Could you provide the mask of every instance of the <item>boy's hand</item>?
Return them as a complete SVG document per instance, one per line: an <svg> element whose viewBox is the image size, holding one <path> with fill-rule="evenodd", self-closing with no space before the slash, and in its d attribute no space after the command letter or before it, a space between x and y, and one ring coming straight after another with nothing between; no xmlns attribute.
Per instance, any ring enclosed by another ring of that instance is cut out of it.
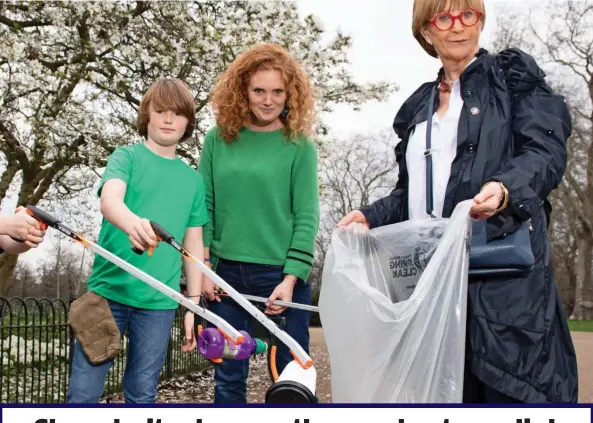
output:
<svg viewBox="0 0 593 423"><path fill-rule="evenodd" d="M36 248L43 240L45 233L41 228L39 222L35 219L27 214L25 208L19 207L15 215L4 218L2 224L2 232L16 240L22 241L28 248Z"/></svg>
<svg viewBox="0 0 593 423"><path fill-rule="evenodd" d="M203 281L202 284L202 295L205 296L208 301L214 301L219 302L221 301L220 296L215 294L214 291L216 287L216 286L208 277L204 275Z"/></svg>
<svg viewBox="0 0 593 423"><path fill-rule="evenodd" d="M133 227L129 233L129 238L133 246L141 251L144 251L150 247L154 248L158 246L157 238L148 219L138 218L134 223Z"/></svg>

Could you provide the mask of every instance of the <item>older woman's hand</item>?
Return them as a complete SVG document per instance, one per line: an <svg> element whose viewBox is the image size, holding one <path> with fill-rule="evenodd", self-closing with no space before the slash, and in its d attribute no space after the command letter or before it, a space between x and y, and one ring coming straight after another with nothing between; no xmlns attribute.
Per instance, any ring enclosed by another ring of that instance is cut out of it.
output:
<svg viewBox="0 0 593 423"><path fill-rule="evenodd" d="M496 182L490 182L485 185L480 192L474 198L474 203L470 211L470 216L475 219L486 219L494 215L499 209L506 193L502 185Z"/></svg>
<svg viewBox="0 0 593 423"><path fill-rule="evenodd" d="M370 229L370 224L362 212L358 210L354 210L349 213L340 220L337 225L339 227L345 227L350 224L355 222L357 223L361 223L365 225Z"/></svg>

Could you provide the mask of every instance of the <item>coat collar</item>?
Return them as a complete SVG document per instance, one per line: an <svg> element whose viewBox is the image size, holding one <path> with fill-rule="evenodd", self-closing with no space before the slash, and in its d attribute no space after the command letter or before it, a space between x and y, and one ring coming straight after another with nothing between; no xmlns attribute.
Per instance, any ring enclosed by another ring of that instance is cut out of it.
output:
<svg viewBox="0 0 593 423"><path fill-rule="evenodd" d="M393 127L397 135L402 138L404 133L419 123L427 120L428 103L431 90L433 86L438 86L444 70L441 66L435 79L422 85L403 105L394 120ZM460 77L460 81L462 84L477 71L483 68L482 64L484 56L489 53L486 49L480 48L476 54L476 60L469 64ZM439 101L437 94L433 100L435 111L438 107Z"/></svg>
<svg viewBox="0 0 593 423"><path fill-rule="evenodd" d="M479 48L478 52L476 53L475 58L466 68L462 73L460 77L460 80L473 72L477 68L482 61L480 60L484 55L489 54L487 50L483 48ZM438 72L436 80L434 81L437 85L440 82L444 72L444 68L442 66Z"/></svg>

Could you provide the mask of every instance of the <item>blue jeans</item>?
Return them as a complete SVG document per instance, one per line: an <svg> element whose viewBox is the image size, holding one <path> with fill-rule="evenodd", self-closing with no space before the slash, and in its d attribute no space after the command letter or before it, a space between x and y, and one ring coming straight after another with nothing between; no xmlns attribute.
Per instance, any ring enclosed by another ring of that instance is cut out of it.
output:
<svg viewBox="0 0 593 423"><path fill-rule="evenodd" d="M124 334L128 329L129 344L127 352L127 360L123 380L123 389L126 403L155 403L158 381L166 355L173 322L175 315L175 310L151 310L132 307L108 300L112 313L120 332ZM67 403L98 403L103 392L105 380L114 360L110 360L99 365L95 365L88 360L78 341L76 341L67 397Z"/></svg>
<svg viewBox="0 0 593 423"><path fill-rule="evenodd" d="M217 266L217 274L240 293L265 297L269 297L278 284L283 280L283 266L257 264L220 260ZM214 377L215 385L214 403L218 404L231 403L246 403L246 382L249 371L249 360L224 360L221 364L215 365ZM223 296L220 303L216 302L211 303L209 309L213 312L229 322L236 330L244 330L250 333L253 319L251 315L229 297ZM286 324L283 330L302 346L305 351L309 353L309 328L310 312L292 308L287 308L281 315L285 318ZM287 364L294 359L289 349L281 341L277 340L276 365L279 375ZM311 300L310 284L301 283L295 284L292 301L300 303L310 304ZM265 309L265 304L257 302L257 306Z"/></svg>

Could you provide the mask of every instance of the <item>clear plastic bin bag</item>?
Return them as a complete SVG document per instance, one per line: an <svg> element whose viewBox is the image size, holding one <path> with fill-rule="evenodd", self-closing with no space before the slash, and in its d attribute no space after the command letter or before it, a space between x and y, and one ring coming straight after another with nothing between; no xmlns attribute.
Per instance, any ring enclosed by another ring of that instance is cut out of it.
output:
<svg viewBox="0 0 593 423"><path fill-rule="evenodd" d="M467 289L471 220L469 212L473 201L469 200L459 204L450 218L408 221L369 230L361 224L354 224L334 231L324 265L319 305L321 322L330 357L332 400L337 403L457 403L462 401L464 363Z"/></svg>

